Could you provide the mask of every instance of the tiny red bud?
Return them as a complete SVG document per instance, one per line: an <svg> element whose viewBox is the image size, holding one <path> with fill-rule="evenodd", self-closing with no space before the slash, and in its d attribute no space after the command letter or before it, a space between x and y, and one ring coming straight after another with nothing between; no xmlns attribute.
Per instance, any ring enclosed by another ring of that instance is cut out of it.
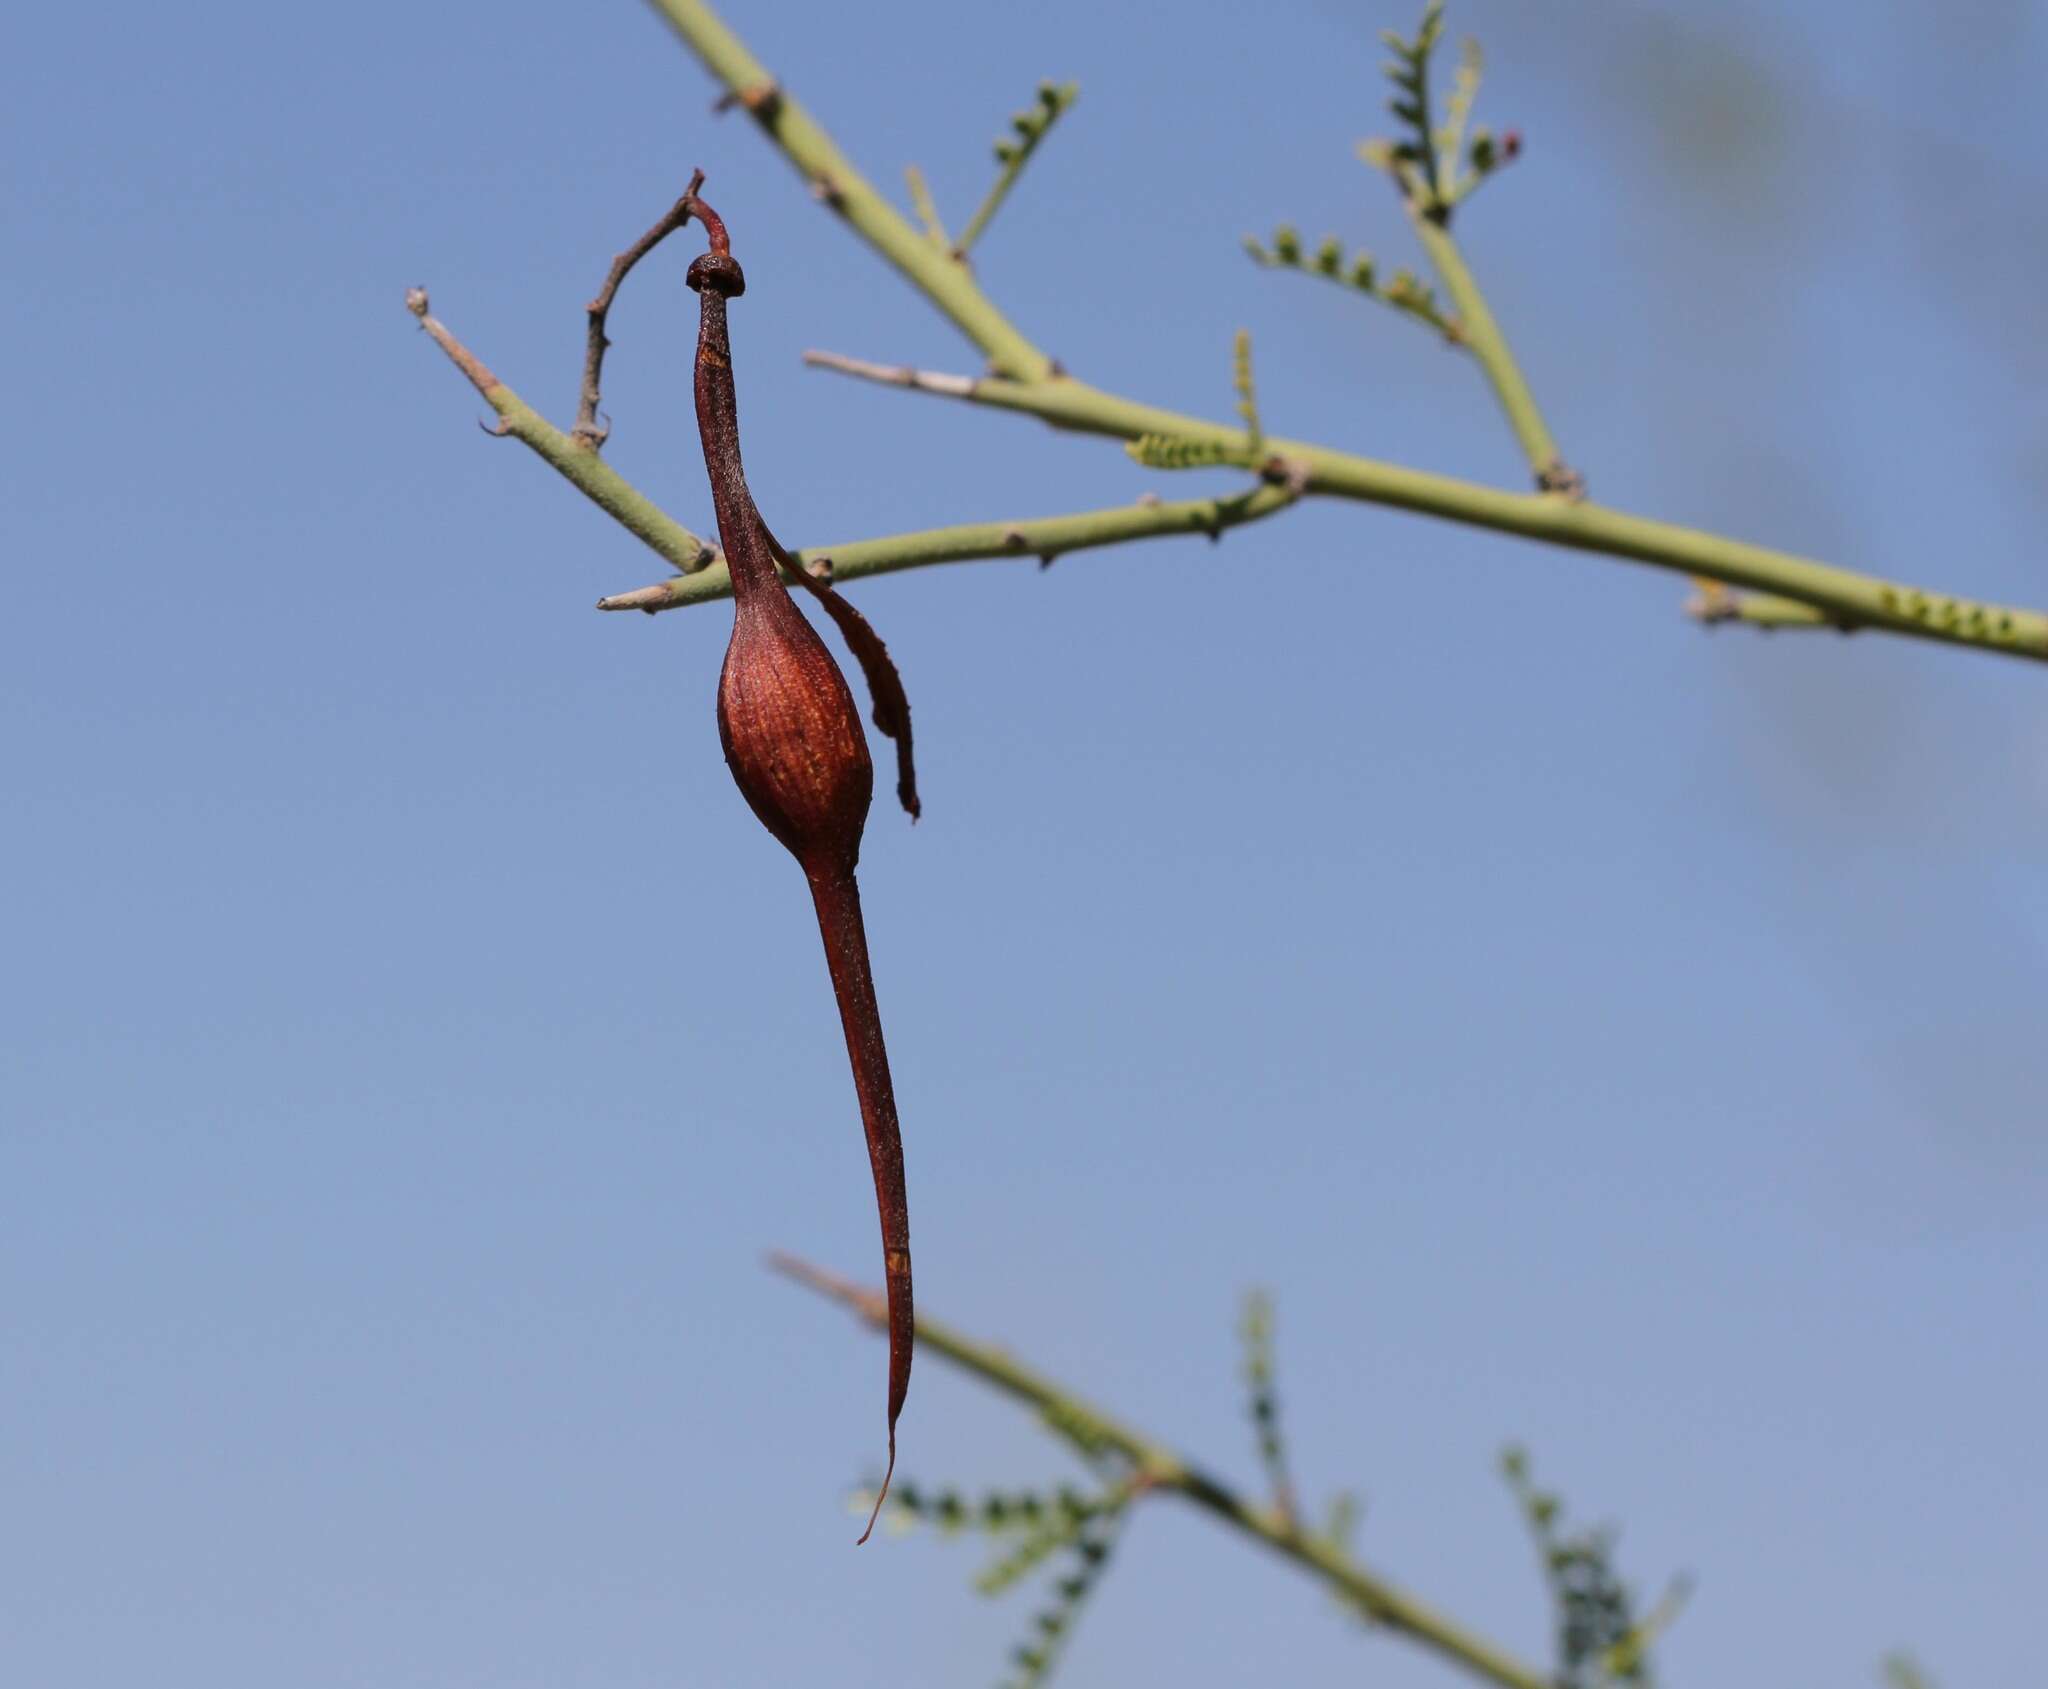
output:
<svg viewBox="0 0 2048 1689"><path fill-rule="evenodd" d="M1522 138L1518 129L1511 129L1504 132L1501 139L1501 147L1504 160L1511 161L1517 158L1522 149Z"/></svg>

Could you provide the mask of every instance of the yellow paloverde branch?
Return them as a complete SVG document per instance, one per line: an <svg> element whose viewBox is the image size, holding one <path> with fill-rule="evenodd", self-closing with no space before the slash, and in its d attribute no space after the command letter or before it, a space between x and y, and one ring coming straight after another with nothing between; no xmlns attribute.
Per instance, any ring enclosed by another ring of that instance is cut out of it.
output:
<svg viewBox="0 0 2048 1689"><path fill-rule="evenodd" d="M1297 487L1276 479L1234 495L1168 502L1153 499L1091 512L939 528L792 551L791 562L839 582L959 560L1035 557L1047 565L1061 555L1149 538L1202 533L1216 540L1225 531L1276 513L1299 498ZM430 312L426 290L415 288L406 296L409 310L501 419L488 432L525 443L589 498L680 571L664 582L598 600L601 610L658 612L731 596L731 579L718 551L662 510L609 465L590 442L557 429L525 403Z"/></svg>
<svg viewBox="0 0 2048 1689"><path fill-rule="evenodd" d="M1873 628L2048 662L2048 614L1970 601L1554 494L1522 494L1401 467L1300 441L1268 436L1266 450L1300 467L1302 491L1384 505L1558 545L1623 558L1800 603L1809 622L1843 629ZM1131 440L1149 435L1226 446L1243 441L1240 429L1109 395L1067 376L1034 383L907 369L822 353L808 353L812 364L888 385L1034 415L1056 427ZM1767 625L1796 625L1780 601Z"/></svg>
<svg viewBox="0 0 2048 1689"><path fill-rule="evenodd" d="M1708 620L1742 620L1765 626L1871 629L2048 661L2048 613L1977 602L1572 499L1567 493L1516 494L1305 443L1274 439L1268 445L1306 468L1303 491L1376 503L1672 570L1766 597L1717 606ZM697 56L754 118L822 199L936 305L988 356L991 376L979 379L905 371L889 376L897 384L1035 414L1057 426L1130 440L1152 433L1207 441L1236 431L1122 398L1055 372L1052 362L1007 320L962 264L910 224L857 173L822 129L766 71L703 0L649 0ZM1515 428L1533 462L1549 443L1531 401ZM1503 400L1500 375L1513 367L1502 346L1487 370ZM847 360L816 359L858 373L872 372Z"/></svg>
<svg viewBox="0 0 2048 1689"><path fill-rule="evenodd" d="M916 1343L1034 1410L1050 1429L1070 1441L1087 1458L1111 1451L1131 1463L1140 1493L1161 1492L1176 1495L1251 1537L1319 1579L1351 1605L1385 1627L1507 1689L1556 1689L1551 1677L1476 1636L1356 1560L1330 1537L1308 1532L1277 1507L1260 1507L1158 1440L1106 1414L995 1346L981 1343L920 1311L916 1321ZM879 1295L784 1252L769 1256L772 1269L850 1309L870 1326L885 1325L887 1305Z"/></svg>
<svg viewBox="0 0 2048 1689"><path fill-rule="evenodd" d="M652 0L739 106L748 112L808 182L815 197L846 220L872 247L906 276L989 357L992 369L1023 379L1040 379L1050 373L1053 362L1012 326L976 284L967 268L906 222L842 154L829 136L767 71L713 11L695 0Z"/></svg>
<svg viewBox="0 0 2048 1689"><path fill-rule="evenodd" d="M1968 603L1781 553L1552 496L1516 494L1283 439L1267 438L1264 447L1298 477L1233 496L1124 506L1069 515L939 528L796 551L796 560L846 580L951 562L1026 556L1042 558L1156 537L1221 531L1277 513L1303 492L1361 499L1562 545L1624 557L1750 589L1759 596L1696 598L1690 609L1701 621L1750 620L1761 626L1869 626L2048 660L2048 620L2039 613ZM592 449L549 424L430 314L425 290L413 289L407 307L500 417L492 432L520 440L680 572L676 578L599 600L604 610L663 611L730 596L730 584L715 548L663 511ZM1034 384L922 371L813 352L812 364L889 385L1036 414L1054 426L1133 440L1149 435L1236 447L1242 430L1108 396L1066 377Z"/></svg>
<svg viewBox="0 0 2048 1689"><path fill-rule="evenodd" d="M1272 482L1234 496L1169 502L1153 501L1055 517L959 525L828 546L811 547L790 553L794 563L839 582L941 563L1036 556L1044 565L1067 553L1149 538L1199 534L1219 539L1223 531L1281 511L1299 497L1290 486ZM722 563L598 601L600 610L659 612L731 595L731 582Z"/></svg>
<svg viewBox="0 0 2048 1689"><path fill-rule="evenodd" d="M593 447L557 429L522 400L430 313L428 293L421 287L407 292L407 308L501 419L489 432L525 443L609 515L680 570L702 570L719 555L712 546L667 515L612 468Z"/></svg>

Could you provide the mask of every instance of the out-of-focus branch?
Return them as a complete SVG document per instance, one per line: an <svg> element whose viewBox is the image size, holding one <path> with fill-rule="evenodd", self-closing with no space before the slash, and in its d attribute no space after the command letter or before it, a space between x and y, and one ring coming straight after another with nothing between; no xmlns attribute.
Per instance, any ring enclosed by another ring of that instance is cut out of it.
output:
<svg viewBox="0 0 2048 1689"><path fill-rule="evenodd" d="M1530 465L1538 490L1573 497L1583 497L1583 479L1566 463L1504 338L1447 224L1412 199L1407 204L1417 237L1453 304L1461 338L1477 359Z"/></svg>
<svg viewBox="0 0 2048 1689"><path fill-rule="evenodd" d="M1307 1533L1275 1508L1258 1506L1157 1439L1106 1414L997 1347L975 1340L919 1311L916 1330L918 1344L1035 1411L1049 1427L1090 1458L1110 1449L1130 1462L1143 1492L1172 1493L1246 1534L1314 1576L1376 1622L1505 1689L1553 1689L1547 1675L1476 1636L1359 1563L1332 1539ZM886 1305L882 1296L785 1253L770 1256L771 1268L850 1309L870 1325L885 1329Z"/></svg>

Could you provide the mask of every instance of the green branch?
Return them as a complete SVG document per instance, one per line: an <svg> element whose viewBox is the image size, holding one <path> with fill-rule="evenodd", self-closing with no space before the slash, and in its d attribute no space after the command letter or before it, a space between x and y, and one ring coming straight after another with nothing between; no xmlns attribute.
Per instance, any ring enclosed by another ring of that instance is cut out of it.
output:
<svg viewBox="0 0 2048 1689"><path fill-rule="evenodd" d="M1406 203L1418 238L1455 308L1461 338L1478 360L1542 490L1569 493L1583 488L1579 478L1566 464L1502 335L1447 225L1411 197Z"/></svg>
<svg viewBox="0 0 2048 1689"><path fill-rule="evenodd" d="M1307 467L1304 491L1402 508L1566 547L1635 561L1809 605L1822 623L1850 631L1867 628L2048 661L2048 615L1936 593L1727 538L1558 497L1515 494L1307 444L1272 440L1268 448ZM887 379L1038 415L1058 426L1128 439L1176 432L1211 440L1236 431L1112 395L1054 373L1053 365L987 298L971 275L904 220L851 166L827 136L774 81L702 0L649 0L829 204L988 354L996 379L925 378L906 370Z"/></svg>
<svg viewBox="0 0 2048 1689"><path fill-rule="evenodd" d="M1111 1450L1133 1464L1140 1489L1172 1493L1257 1540L1287 1560L1320 1579L1347 1602L1389 1629L1507 1689L1553 1689L1546 1674L1508 1655L1357 1562L1331 1538L1305 1534L1276 1509L1258 1506L1157 1440L1105 1414L995 1346L982 1344L920 1312L915 1329L919 1349L938 1355L1028 1407L1089 1460ZM783 1253L769 1257L772 1268L855 1311L866 1323L881 1328L887 1317L882 1297Z"/></svg>
<svg viewBox="0 0 2048 1689"><path fill-rule="evenodd" d="M789 554L800 567L826 571L835 583L942 563L1036 556L1044 565L1065 553L1152 538L1201 533L1218 539L1223 531L1284 510L1298 496L1286 485L1267 484L1233 497L1144 503L1054 517L953 526L829 546L808 547ZM732 584L721 561L696 572L599 600L599 610L659 612L730 596Z"/></svg>
<svg viewBox="0 0 2048 1689"><path fill-rule="evenodd" d="M2048 614L1976 602L1586 502L1575 503L1551 494L1523 494L1395 465L1303 442L1268 436L1264 449L1300 469L1303 492L1389 506L1555 545L1629 560L1808 605L1813 623L1849 631L1872 629L2048 662ZM1071 377L1033 383L928 372L809 352L807 362L885 384L1030 414L1060 428L1132 440L1152 434L1227 449L1242 445L1242 432L1236 428L1103 393Z"/></svg>
<svg viewBox="0 0 2048 1689"><path fill-rule="evenodd" d="M710 7L697 0L650 0L697 56L807 180L815 194L931 300L988 357L992 370L1021 379L1042 379L1051 373L1052 361L1019 332L987 298L966 268L909 224L858 171L795 99L782 89Z"/></svg>
<svg viewBox="0 0 2048 1689"><path fill-rule="evenodd" d="M600 508L681 571L701 571L720 557L716 549L669 516L619 474L594 448L553 427L502 382L430 313L427 291L416 287L407 293L407 308L501 418L491 433L516 439L529 446Z"/></svg>
<svg viewBox="0 0 2048 1689"><path fill-rule="evenodd" d="M1291 479L1230 498L1134 505L1057 517L934 529L796 552L803 564L828 563L838 580L966 560L1034 555L1040 558L1152 537L1221 530L1278 512L1303 493L1358 499L1564 546L1622 557L1747 590L1742 597L1693 602L1702 621L1743 620L1769 626L1867 627L2048 661L2048 615L1966 601L1586 503L1509 492L1271 436L1263 448ZM673 609L729 595L729 581L713 547L661 510L603 459L533 411L430 314L424 289L408 293L408 308L501 418L494 433L520 439L600 507L679 570L682 577L599 601L604 609ZM1243 451L1243 430L1118 398L1064 377L1035 383L940 374L809 352L807 362L884 383L1036 415L1054 426L1133 441L1150 436L1215 450L1222 459Z"/></svg>
<svg viewBox="0 0 2048 1689"><path fill-rule="evenodd" d="M1387 31L1383 36L1397 60L1387 71L1398 87L1389 111L1414 132L1408 143L1365 142L1358 149L1364 161L1386 171L1396 184L1415 232L1455 307L1459 337L1475 354L1528 460L1540 490L1583 498L1584 482L1563 460L1516 362L1450 232L1452 208L1520 145L1498 151L1487 133L1474 134L1470 173L1461 177L1459 157L1480 82L1481 66L1476 42L1467 41L1442 125L1438 125L1428 90L1427 69L1442 36L1442 0L1427 0L1418 33L1411 43Z"/></svg>
<svg viewBox="0 0 2048 1689"><path fill-rule="evenodd" d="M1170 502L1146 500L1127 506L1053 517L953 526L794 551L792 561L841 581L948 562L1031 556L1046 564L1067 553L1151 538L1204 534L1215 540L1226 530L1279 512L1300 495L1294 484L1273 480L1236 495ZM530 408L429 311L426 291L412 289L406 303L423 327L500 416L492 434L518 439L536 452L583 493L681 571L667 581L599 600L598 609L654 613L731 596L731 580L720 554L631 485L590 446L559 430Z"/></svg>

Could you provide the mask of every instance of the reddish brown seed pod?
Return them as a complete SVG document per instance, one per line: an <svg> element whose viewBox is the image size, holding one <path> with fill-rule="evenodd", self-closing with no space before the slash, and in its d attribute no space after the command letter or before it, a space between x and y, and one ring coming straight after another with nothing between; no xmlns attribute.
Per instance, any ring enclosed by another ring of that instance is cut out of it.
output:
<svg viewBox="0 0 2048 1689"><path fill-rule="evenodd" d="M873 788L873 766L852 693L837 663L787 591L779 564L818 598L844 633L869 679L877 725L899 743L899 796L913 817L918 813L906 699L886 649L856 610L789 561L760 516L747 489L740 451L725 301L744 292L745 280L717 214L692 195L689 210L705 227L712 249L691 262L686 281L699 294L701 318L695 370L695 402L719 530L734 588L735 620L718 688L717 719L728 764L743 796L759 820L795 857L811 888L869 1147L883 1242L889 1335L888 1468L861 1542L868 1540L893 1473L896 1425L907 1394L914 1335L907 1206L899 1125L873 981L855 873Z"/></svg>

